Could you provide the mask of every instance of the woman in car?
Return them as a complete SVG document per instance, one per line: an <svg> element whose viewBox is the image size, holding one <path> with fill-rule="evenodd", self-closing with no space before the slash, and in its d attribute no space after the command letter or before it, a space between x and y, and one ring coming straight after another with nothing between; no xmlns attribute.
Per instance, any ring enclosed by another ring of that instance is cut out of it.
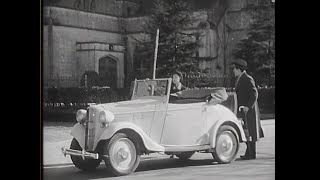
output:
<svg viewBox="0 0 320 180"><path fill-rule="evenodd" d="M170 103L174 102L179 99L178 95L180 94L178 93L186 89L186 87L180 82L182 75L180 72L175 72L172 76L172 83L170 93L169 101Z"/></svg>
<svg viewBox="0 0 320 180"><path fill-rule="evenodd" d="M170 93L171 94L181 91L186 89L186 87L180 82L182 78L182 74L179 72L175 72L172 77L172 83Z"/></svg>

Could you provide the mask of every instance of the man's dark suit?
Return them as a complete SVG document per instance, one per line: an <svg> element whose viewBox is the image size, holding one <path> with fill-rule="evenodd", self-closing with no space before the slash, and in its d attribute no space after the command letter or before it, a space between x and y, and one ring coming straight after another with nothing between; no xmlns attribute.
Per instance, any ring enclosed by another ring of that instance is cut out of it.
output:
<svg viewBox="0 0 320 180"><path fill-rule="evenodd" d="M260 116L257 102L258 94L253 78L250 76L245 72L243 72L243 73L238 81L235 88L237 96L238 106L238 110L240 106L245 106L249 108L247 115L247 122L249 133L251 137L251 141L247 142L247 146L250 146L250 148L247 148L245 156L250 158L251 159L255 159L256 157L256 141L265 136L264 135L261 126L260 120ZM239 111L238 113L238 117L242 117ZM251 152L248 151L250 150Z"/></svg>

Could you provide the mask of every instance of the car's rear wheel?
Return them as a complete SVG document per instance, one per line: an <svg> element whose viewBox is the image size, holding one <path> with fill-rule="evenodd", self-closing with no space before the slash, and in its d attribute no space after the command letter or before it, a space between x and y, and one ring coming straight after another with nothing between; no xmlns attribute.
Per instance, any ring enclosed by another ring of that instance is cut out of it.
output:
<svg viewBox="0 0 320 180"><path fill-rule="evenodd" d="M186 160L190 159L195 152L183 152L180 154L176 154L177 157L181 160Z"/></svg>
<svg viewBox="0 0 320 180"><path fill-rule="evenodd" d="M239 149L239 140L238 135L236 131L233 127L226 125L224 125L219 128L216 138L216 143L214 151L212 154L215 160L219 163L224 164L232 162L235 159Z"/></svg>
<svg viewBox="0 0 320 180"><path fill-rule="evenodd" d="M109 157L105 159L105 164L112 174L118 176L127 175L135 171L135 170L138 166L140 162L140 156L136 147L136 145L133 140L129 139L126 134L122 133L118 133L114 135L106 146L104 152Z"/></svg>
<svg viewBox="0 0 320 180"><path fill-rule="evenodd" d="M100 164L102 160L103 159L82 159L82 157L78 156L70 155L73 163L76 167L82 170L93 170L97 168ZM78 142L75 138L73 138L71 143L70 148L71 149L82 151L82 149Z"/></svg>

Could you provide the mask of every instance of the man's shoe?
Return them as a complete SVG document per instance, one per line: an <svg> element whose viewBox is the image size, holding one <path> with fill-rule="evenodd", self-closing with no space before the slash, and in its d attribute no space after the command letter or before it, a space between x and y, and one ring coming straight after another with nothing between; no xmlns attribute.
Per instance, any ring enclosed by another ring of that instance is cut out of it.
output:
<svg viewBox="0 0 320 180"><path fill-rule="evenodd" d="M245 156L241 156L239 157L243 160L247 160L252 159L248 156L244 155Z"/></svg>

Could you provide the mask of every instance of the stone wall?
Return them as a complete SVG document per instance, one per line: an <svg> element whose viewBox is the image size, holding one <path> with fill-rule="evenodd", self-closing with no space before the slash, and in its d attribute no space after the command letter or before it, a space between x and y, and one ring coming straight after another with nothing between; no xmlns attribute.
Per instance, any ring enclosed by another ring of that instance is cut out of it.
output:
<svg viewBox="0 0 320 180"><path fill-rule="evenodd" d="M234 60L233 53L237 43L242 39L246 38L247 36L247 30L250 24L251 20L250 15L249 15L244 7L246 6L248 2L253 3L252 1L240 2L241 1L237 2L239 3L233 4L232 8L229 8L225 17L226 29L226 64L230 64L230 62ZM226 74L230 77L234 76L233 75L229 68L226 68ZM227 85L229 86L232 85L230 80Z"/></svg>
<svg viewBox="0 0 320 180"><path fill-rule="evenodd" d="M148 21L148 17L144 17L146 16L142 17L133 17L124 19L125 24L126 32L130 34L134 33L138 33L143 31L143 27L146 22Z"/></svg>
<svg viewBox="0 0 320 180"><path fill-rule="evenodd" d="M217 30L217 39L216 41L218 45L217 52L217 59L211 68L212 69L214 70L214 74L220 77L226 75L227 67L227 60L225 50L225 43L226 39L225 32L225 17L223 17L218 25ZM219 86L224 86L223 83L225 82L218 82Z"/></svg>
<svg viewBox="0 0 320 180"><path fill-rule="evenodd" d="M43 1L48 1L43 4L51 6L61 7L83 11L95 12L96 13L107 14L115 16L121 16L123 11L122 8L123 6L122 1L112 0L45 0Z"/></svg>
<svg viewBox="0 0 320 180"><path fill-rule="evenodd" d="M113 16L91 13L63 8L53 7L44 7L43 12L44 23L45 25L49 24L51 19L53 25L60 26L64 26L80 28L92 30L105 31L114 32L118 32L121 30L119 24L119 18Z"/></svg>
<svg viewBox="0 0 320 180"><path fill-rule="evenodd" d="M77 61L79 62L79 66L77 68L77 77L80 78L85 71L90 70L96 71L99 75L99 61L100 59L105 57L109 57L117 61L117 73L118 71L117 77L113 77L117 80L117 87L119 88L123 88L124 68L124 46L116 44L101 43L93 42L89 42L87 43L77 43L76 47ZM112 46L112 50L110 50L110 46Z"/></svg>
<svg viewBox="0 0 320 180"><path fill-rule="evenodd" d="M127 48L122 52L108 52L120 59L122 65L124 66L120 73L119 78L123 80L124 72L126 76L131 76L133 65L133 60L136 43L134 39L140 39L147 38L147 35L143 34L143 25L148 19L148 17L138 17L122 18L113 16L74 10L56 7L44 7L43 16L44 21L43 32L43 45L44 75L45 85L64 86L79 86L79 77L85 70L98 69L90 63L84 63L83 59L89 59L95 62L98 57L108 55L102 51L92 51L77 53L76 42L101 42L105 43L118 44ZM226 65L231 59L232 50L234 46L244 35L243 31L247 26L248 19L246 13L236 10L230 11L225 18L225 22L221 20L217 27L211 27L199 28L200 23L208 23L208 11L202 11L192 12L196 18L193 24L188 27L186 31L196 31L200 30L204 36L201 39L203 47L199 49L199 57L210 57L215 59L208 61L201 61L200 66L204 69L209 67L211 73L219 76L223 75L225 70L229 73ZM225 30L225 25L232 29L232 31ZM232 8L237 10L241 3ZM224 42L228 42L226 47L223 46ZM79 71L80 66L86 68ZM121 87L123 83L118 83ZM224 30L227 31L225 36Z"/></svg>
<svg viewBox="0 0 320 180"><path fill-rule="evenodd" d="M139 16L149 14L152 10L153 0L133 0L129 1L109 0L43 0L43 4L46 6L54 6L61 7L78 10L83 11L112 15L115 16L124 16L122 17ZM191 7L195 10L213 8L218 1L228 1L226 0L185 0L189 2ZM235 1L241 1L237 0Z"/></svg>
<svg viewBox="0 0 320 180"><path fill-rule="evenodd" d="M42 40L42 56L45 61L42 62L43 73L44 83L45 83L44 86L48 86L48 80L50 77L50 65L48 43L48 26L44 26L42 30L43 37Z"/></svg>
<svg viewBox="0 0 320 180"><path fill-rule="evenodd" d="M233 30L245 29L249 26L251 19L250 15L244 10L240 10L242 11L228 11L227 16L227 21L226 21L228 26Z"/></svg>
<svg viewBox="0 0 320 180"><path fill-rule="evenodd" d="M79 67L76 72L77 72L77 82L80 82L81 77L84 72L90 70L97 71L95 72L99 73L99 60L102 58L106 57L110 57L116 60L117 62L117 77L114 77L116 81L117 87L118 88L123 88L124 86L124 53L122 52L114 52L106 51L96 50L94 51L77 51L76 55L78 59L77 66Z"/></svg>
<svg viewBox="0 0 320 180"><path fill-rule="evenodd" d="M242 11L230 11L228 12L226 17L227 31L227 42L228 50L227 55L228 53L230 59L232 59L232 52L236 44L242 39L246 38L247 36L247 30L249 27L251 21L251 17L250 16L245 9L240 10Z"/></svg>
<svg viewBox="0 0 320 180"><path fill-rule="evenodd" d="M77 77L78 76L77 72L79 67L75 66L78 59L76 57L76 42L96 41L98 42L121 43L121 36L120 34L104 32L89 30L74 28L59 26L53 26L53 47L54 74L58 74L60 76L69 76L67 77L73 76ZM87 60L93 60L91 58Z"/></svg>
<svg viewBox="0 0 320 180"><path fill-rule="evenodd" d="M129 76L127 78L127 85L130 85L130 82L135 79L133 79L134 73L133 67L134 63L134 55L137 43L136 39L141 40L139 41L144 41L149 39L149 37L147 34L141 33L132 33L127 35L127 41L126 48L127 46L126 57L126 64L127 74L125 75Z"/></svg>
<svg viewBox="0 0 320 180"><path fill-rule="evenodd" d="M49 7L44 10L44 18L47 20L44 26L43 51L44 77L45 85L52 86L64 86L62 87L78 86L79 80L78 67L77 62L79 57L76 56L76 42L85 42L89 41L104 42L116 44L122 44L122 35L118 32L117 18L109 16L104 16L97 14L91 14L67 9L63 8ZM51 48L53 52L49 52ZM50 38L53 40L50 42ZM82 18L86 20L81 20Z"/></svg>
<svg viewBox="0 0 320 180"><path fill-rule="evenodd" d="M200 37L201 46L199 49L199 57L216 57L217 55L217 48L216 46L218 45L216 41L217 41L217 35L215 30L208 28L206 29L200 30L202 35L201 39Z"/></svg>
<svg viewBox="0 0 320 180"><path fill-rule="evenodd" d="M246 7L248 3L247 4L248 0L225 0L228 1L229 10L235 11L237 10L241 10L241 9Z"/></svg>

